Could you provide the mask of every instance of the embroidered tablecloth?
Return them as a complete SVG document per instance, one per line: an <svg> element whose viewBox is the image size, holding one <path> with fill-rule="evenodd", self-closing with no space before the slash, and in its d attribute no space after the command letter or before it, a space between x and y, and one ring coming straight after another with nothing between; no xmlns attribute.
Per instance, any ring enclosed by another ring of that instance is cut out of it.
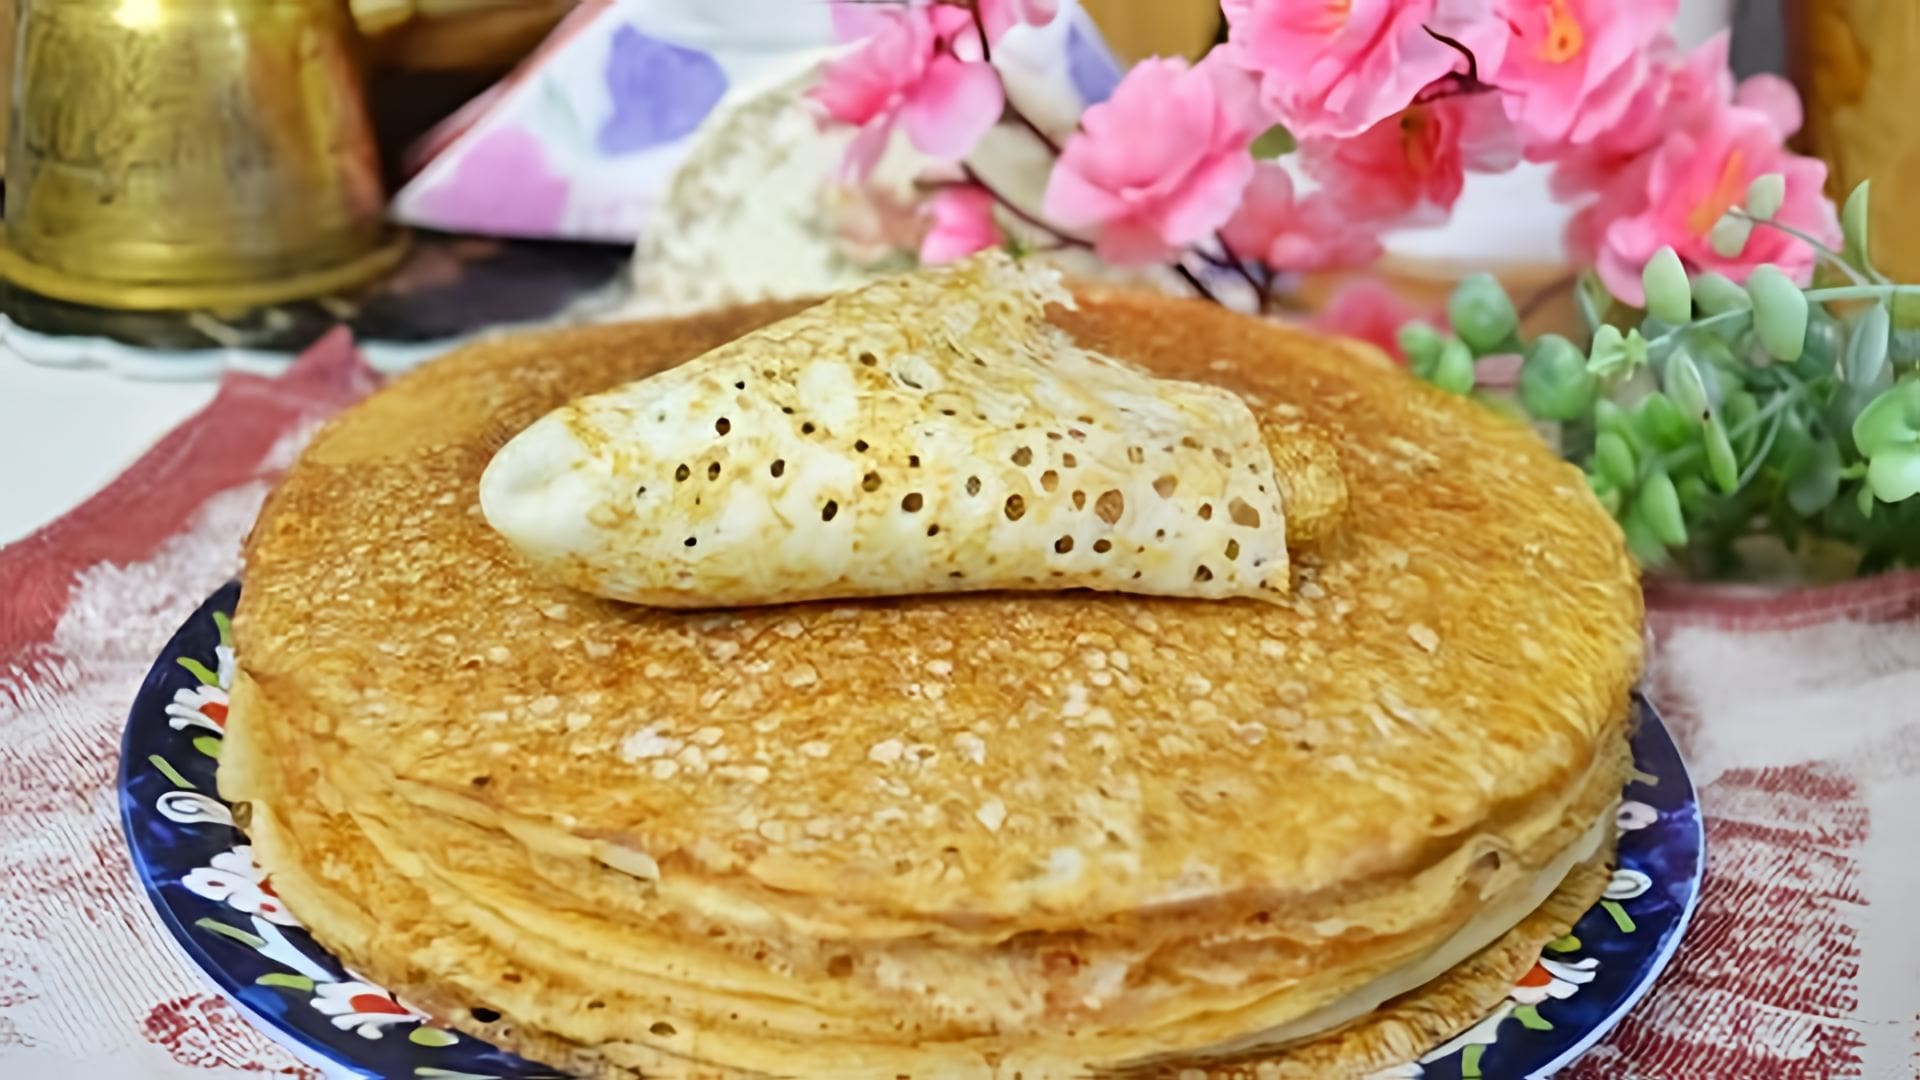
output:
<svg viewBox="0 0 1920 1080"><path fill-rule="evenodd" d="M1920 1074L1920 837L1920 574L1907 573L1824 590L1783 593L1654 588L1649 598L1656 645L1648 681L1698 782L1710 845L1705 898L1673 968L1610 1038L1565 1074L1577 1080L1908 1079ZM57 523L0 552L0 917L0 1077L205 1078L255 1074L316 1075L251 1027L179 959L135 883L120 832L113 786L125 709L153 657L195 605L237 572L239 546L273 480L320 421L376 384L344 335L334 335L279 378L231 375L216 398L105 490Z"/></svg>

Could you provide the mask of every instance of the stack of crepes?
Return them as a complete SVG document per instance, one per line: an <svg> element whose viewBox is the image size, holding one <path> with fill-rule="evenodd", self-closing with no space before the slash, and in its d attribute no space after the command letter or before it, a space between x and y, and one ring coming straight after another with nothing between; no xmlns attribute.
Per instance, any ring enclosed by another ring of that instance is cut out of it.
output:
<svg viewBox="0 0 1920 1080"><path fill-rule="evenodd" d="M1618 533L1581 479L1518 424L1421 385L1368 353L1188 301L1126 294L1068 296L1043 272L994 257L849 293L802 312L770 307L484 343L399 380L324 430L268 503L249 545L221 791L246 807L255 853L291 910L348 963L448 1023L582 1076L1042 1077L1124 1073L1340 1077L1409 1061L1475 1020L1604 887L1641 646L1639 587Z"/></svg>

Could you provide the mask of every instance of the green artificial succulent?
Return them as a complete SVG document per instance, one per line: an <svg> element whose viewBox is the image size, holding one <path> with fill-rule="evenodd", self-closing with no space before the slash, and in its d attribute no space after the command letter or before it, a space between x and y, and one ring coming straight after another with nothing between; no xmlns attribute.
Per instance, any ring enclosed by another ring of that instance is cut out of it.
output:
<svg viewBox="0 0 1920 1080"><path fill-rule="evenodd" d="M1586 349L1557 334L1523 340L1514 305L1494 278L1480 274L1459 284L1448 306L1451 333L1417 322L1402 328L1399 342L1417 376L1453 393L1475 391L1474 363L1492 355L1523 355L1515 396L1524 414L1541 423L1564 456L1583 466L1594 494L1619 522L1636 557L1646 566L1682 565L1708 577L1739 572L1742 541L1771 534L1793 550L1815 541L1839 541L1858 553L1858 573L1920 563L1920 319L1910 328L1898 316L1920 288L1891 282L1867 258L1868 185L1862 183L1842 212L1845 249L1837 253L1796 232L1820 254L1822 280L1805 290L1774 266L1759 266L1742 286L1717 273L1690 274L1672 249L1663 249L1644 267L1645 309L1634 309L1615 299L1589 274L1576 293L1592 334ZM1737 254L1755 228L1794 231L1772 222L1782 192L1779 177L1765 176L1715 227L1709 242Z"/></svg>

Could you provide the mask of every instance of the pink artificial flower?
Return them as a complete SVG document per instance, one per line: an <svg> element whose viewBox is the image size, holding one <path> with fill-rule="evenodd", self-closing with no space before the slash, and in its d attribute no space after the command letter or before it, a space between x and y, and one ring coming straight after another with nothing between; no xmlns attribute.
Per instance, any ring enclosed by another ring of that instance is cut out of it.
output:
<svg viewBox="0 0 1920 1080"><path fill-rule="evenodd" d="M1367 264L1377 259L1383 250L1375 233L1344 214L1325 193L1297 199L1291 175L1280 165L1262 162L1257 168L1237 211L1220 232L1230 252L1240 258L1256 261L1275 271L1317 271L1348 268Z"/></svg>
<svg viewBox="0 0 1920 1080"><path fill-rule="evenodd" d="M997 43L1007 32L1017 25L1045 26L1053 21L1059 10L1059 0L979 0L979 14L990 41Z"/></svg>
<svg viewBox="0 0 1920 1080"><path fill-rule="evenodd" d="M1670 38L1662 38L1651 47L1645 72L1636 65L1624 66L1615 78L1638 83L1630 103L1615 123L1581 145L1541 145L1529 147L1528 157L1535 161L1550 160L1556 163L1553 183L1554 195L1564 198L1602 189L1637 158L1657 146L1668 132L1699 127L1724 105L1733 92L1733 81L1728 62L1730 34L1721 32L1688 54L1681 55Z"/></svg>
<svg viewBox="0 0 1920 1080"><path fill-rule="evenodd" d="M1803 284L1810 278L1816 255L1807 244L1777 229L1758 224L1741 253L1729 259L1714 252L1708 237L1714 225L1728 210L1743 201L1750 181L1764 174L1779 173L1786 179L1786 197L1774 220L1837 246L1840 230L1833 207L1822 194L1828 168L1820 161L1788 152L1783 146L1778 116L1728 104L1699 130L1671 133L1652 155L1646 176L1645 205L1639 212L1606 225L1596 268L1613 294L1635 304L1643 301L1641 275L1644 265L1661 246L1671 245L1692 271L1716 271L1742 283L1757 265L1771 262Z"/></svg>
<svg viewBox="0 0 1920 1080"><path fill-rule="evenodd" d="M1093 232L1099 257L1116 265L1138 265L1165 259L1220 227L1232 214L1254 170L1249 148L1254 133L1218 77L1218 66L1210 59L1193 68L1180 59L1150 58L1134 66L1106 101L1085 110L1079 130L1068 138L1048 181L1044 202L1045 215L1064 229Z"/></svg>
<svg viewBox="0 0 1920 1080"><path fill-rule="evenodd" d="M1312 319L1309 325L1325 333L1352 338L1374 344L1396 360L1405 363L1398 341L1399 329L1410 321L1423 320L1434 326L1446 326L1445 306L1422 307L1413 303L1378 278L1362 277L1341 286Z"/></svg>
<svg viewBox="0 0 1920 1080"><path fill-rule="evenodd" d="M1262 103L1297 136L1336 137L1355 135L1406 109L1423 88L1449 74L1467 70L1466 57L1435 35L1448 37L1472 53L1483 79L1499 69L1509 33L1495 0L1222 0L1229 31L1227 53L1234 62L1259 75Z"/></svg>
<svg viewBox="0 0 1920 1080"><path fill-rule="evenodd" d="M1510 115L1520 125L1530 145L1540 147L1584 143L1618 122L1633 101L1649 67L1646 55L1676 15L1678 0L1509 0L1505 18L1512 31L1493 82L1501 88Z"/></svg>
<svg viewBox="0 0 1920 1080"><path fill-rule="evenodd" d="M930 201L926 210L932 222L921 243L920 260L927 265L954 261L1001 244L1004 239L994 217L995 200L991 193L978 185L957 185L941 189Z"/></svg>
<svg viewBox="0 0 1920 1080"><path fill-rule="evenodd" d="M1443 220L1463 191L1466 172L1498 173L1513 168L1520 159L1520 143L1497 98L1490 93L1443 97L1411 107L1352 138L1306 141L1300 150L1304 167L1347 213L1374 221L1428 225Z"/></svg>
<svg viewBox="0 0 1920 1080"><path fill-rule="evenodd" d="M956 6L889 7L842 26L871 28L863 46L826 66L821 82L809 95L831 119L861 128L847 152L846 171L856 177L868 176L884 150L896 123L904 122L908 138L916 148L936 159L956 160L968 154L1001 116L1005 90L991 65L979 60L969 12Z"/></svg>

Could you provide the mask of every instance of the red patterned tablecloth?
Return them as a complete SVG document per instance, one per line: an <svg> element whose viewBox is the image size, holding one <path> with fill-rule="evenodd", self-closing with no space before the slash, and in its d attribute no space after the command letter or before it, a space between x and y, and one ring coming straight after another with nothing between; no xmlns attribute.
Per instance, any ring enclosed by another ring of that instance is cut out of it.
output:
<svg viewBox="0 0 1920 1080"><path fill-rule="evenodd" d="M1920 574L1900 574L1830 589L1779 594L1658 588L1649 595L1656 646L1649 681L1698 782L1711 847L1705 898L1677 961L1651 997L1568 1075L1576 1080L1907 1079L1920 1075L1920 918L1909 908L1920 895ZM0 1077L123 1079L312 1073L251 1028L179 960L134 882L121 837L113 783L125 708L160 646L203 598L236 573L239 545L273 479L321 420L371 389L376 382L342 334L326 340L281 378L231 377L215 400L100 494L49 528L0 551L0 933Z"/></svg>

